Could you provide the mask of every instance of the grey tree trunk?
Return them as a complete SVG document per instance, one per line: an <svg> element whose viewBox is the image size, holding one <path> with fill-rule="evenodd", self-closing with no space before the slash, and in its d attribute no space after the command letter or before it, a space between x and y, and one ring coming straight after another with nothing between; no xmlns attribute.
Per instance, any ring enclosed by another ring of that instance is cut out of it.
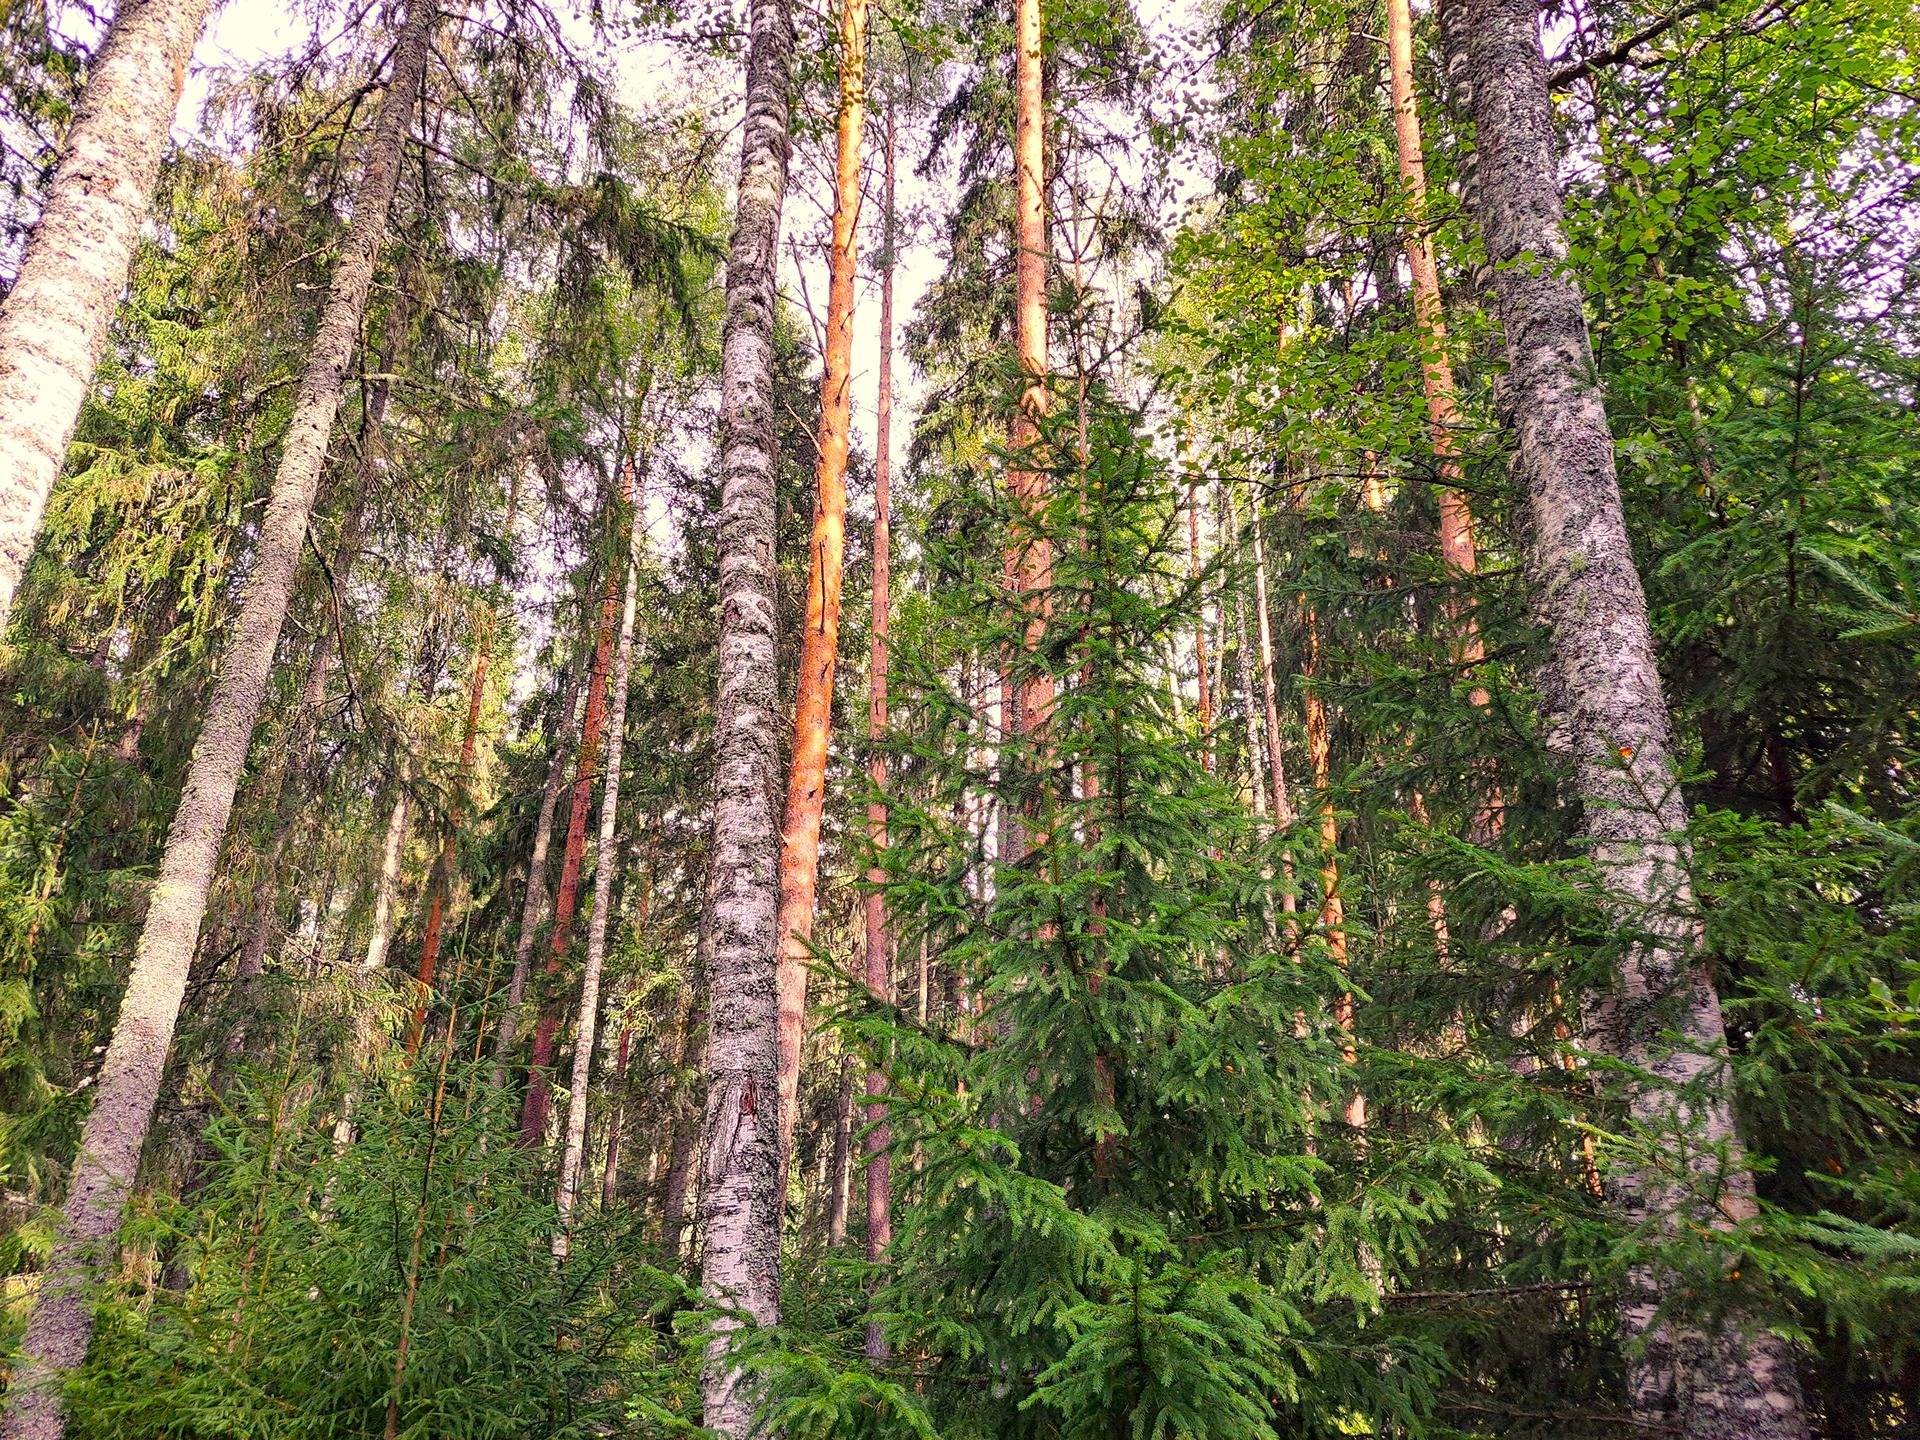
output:
<svg viewBox="0 0 1920 1440"><path fill-rule="evenodd" d="M721 382L723 488L720 519L720 621L713 822L705 1166L701 1194L706 1237L701 1281L711 1303L725 1303L759 1325L778 1320L781 1198L775 1191L778 1171L776 938L779 733L776 644L775 459L772 395L777 249L789 154L789 95L793 40L790 0L752 0L741 167L727 272ZM725 1440L747 1440L755 1403L729 1355L733 1317L718 1324L706 1356L703 1423Z"/></svg>
<svg viewBox="0 0 1920 1440"><path fill-rule="evenodd" d="M93 68L42 211L0 314L0 628L4 627L129 273L140 226L147 215L191 56L210 9L210 0L123 0Z"/></svg>
<svg viewBox="0 0 1920 1440"><path fill-rule="evenodd" d="M547 859L558 800L565 787L567 759L581 720L577 711L582 688L576 671L564 682L560 708L561 728L554 744L538 810L528 864L528 874L514 961L494 1047L494 1058L490 1082L495 1093L505 1089L507 1064L519 1035L532 956L547 898Z"/></svg>
<svg viewBox="0 0 1920 1440"><path fill-rule="evenodd" d="M599 999L619 855L616 828L626 711L631 668L645 507L643 492L635 496L631 515L624 604L614 663L605 744L605 769L597 845L593 911L589 922L556 1201L558 1220L553 1245L555 1256L566 1256L569 1228L583 1166L587 1126L588 1090L596 1033Z"/></svg>
<svg viewBox="0 0 1920 1440"><path fill-rule="evenodd" d="M1656 1245L1702 1230L1723 1230L1754 1213L1754 1185L1735 1130L1723 1024L1688 880L1685 815L1642 585L1634 564L1616 475L1614 449L1576 280L1569 272L1547 79L1534 0L1455 0L1445 24L1449 71L1468 99L1477 129L1473 189L1504 335L1520 463L1528 485L1529 583L1549 630L1549 704L1563 717L1584 830L1625 946L1616 985L1591 1008L1591 1037L1647 1078L1629 1093L1629 1113L1647 1142L1683 1164L1624 1164L1608 1182L1611 1202ZM1632 1405L1643 1423L1678 1428L1692 1440L1799 1440L1809 1434L1790 1349L1773 1334L1661 1307L1673 1295L1678 1277L1648 1262L1631 1270L1623 1312Z"/></svg>
<svg viewBox="0 0 1920 1440"><path fill-rule="evenodd" d="M394 798L383 839L382 853L368 940L361 966L364 975L375 974L384 966L395 923L396 905L411 807L410 767L403 762L402 772L396 781Z"/></svg>
<svg viewBox="0 0 1920 1440"><path fill-rule="evenodd" d="M213 874L289 602L294 575L397 182L404 144L424 73L437 6L430 0L410 0L384 98L364 154L350 225L299 390L260 534L257 562L221 665L164 852L120 1009L76 1156L66 1208L23 1344L14 1399L2 1432L7 1440L58 1440L66 1428L61 1383L86 1355L94 1320L84 1286L105 1270L155 1104Z"/></svg>

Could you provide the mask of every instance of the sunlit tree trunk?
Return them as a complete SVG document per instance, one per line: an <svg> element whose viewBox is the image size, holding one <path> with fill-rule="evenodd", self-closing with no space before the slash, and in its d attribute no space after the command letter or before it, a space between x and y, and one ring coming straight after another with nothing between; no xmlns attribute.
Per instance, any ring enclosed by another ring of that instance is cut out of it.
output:
<svg viewBox="0 0 1920 1440"><path fill-rule="evenodd" d="M750 0L746 102L735 223L729 251L721 364L721 471L718 684L715 713L707 1080L702 1209L706 1229L702 1284L711 1304L727 1303L758 1325L778 1317L780 1250L778 1071L778 848L774 806L779 765L776 624L776 444L772 395L778 239L789 157L789 94L793 39L790 0ZM703 1423L726 1440L745 1440L753 1425L754 1397L729 1352L736 1318L722 1318L709 1344L703 1381Z"/></svg>
<svg viewBox="0 0 1920 1440"><path fill-rule="evenodd" d="M798 675L793 744L780 846L779 1101L782 1197L795 1124L825 787L841 603L848 453L850 444L852 351L865 100L866 0L842 0L835 196L817 460L808 590Z"/></svg>
<svg viewBox="0 0 1920 1440"><path fill-rule="evenodd" d="M1287 787L1278 700L1265 548L1257 501L1249 523L1254 558L1255 604L1262 687L1265 759L1268 768L1273 816L1276 826L1283 831L1291 827L1295 817ZM1283 854L1281 904L1284 915L1293 916L1297 911L1291 855Z"/></svg>
<svg viewBox="0 0 1920 1440"><path fill-rule="evenodd" d="M211 7L210 0L123 0L94 63L42 210L0 313L0 629L4 627L127 280L141 224L148 213L191 56Z"/></svg>
<svg viewBox="0 0 1920 1440"><path fill-rule="evenodd" d="M1026 382L1010 435L1015 454L1029 453L1039 442L1039 421L1047 407L1048 338L1049 320L1046 290L1048 248L1045 202L1045 101L1041 0L1015 0L1016 333L1017 357ZM1044 527L1048 483L1044 471L1019 467L1010 474L1010 490L1023 527L1009 555L1010 578L1026 609L1024 644L1030 669L1011 694L1009 736L1033 740L1043 735L1053 706L1053 683L1036 657L1046 623L1052 566L1051 544ZM1027 815L1023 843L1030 844L1041 836L1037 814Z"/></svg>
<svg viewBox="0 0 1920 1440"><path fill-rule="evenodd" d="M1210 683L1205 603L1200 597L1199 586L1203 570L1197 485L1190 477L1187 484L1186 504L1189 542L1190 577L1195 587L1196 614L1194 632L1194 649L1202 767L1210 773L1214 765L1213 742L1213 689Z"/></svg>
<svg viewBox="0 0 1920 1440"><path fill-rule="evenodd" d="M556 1195L557 1223L553 1253L566 1255L570 1224L584 1162L591 1063L595 1046L600 993L618 866L617 814L639 584L639 560L644 531L644 498L633 503L625 575L625 597L614 664L606 736L605 778L602 793L592 911L589 922L577 1015L560 1172Z"/></svg>
<svg viewBox="0 0 1920 1440"><path fill-rule="evenodd" d="M1504 337L1520 466L1527 483L1530 583L1549 632L1548 702L1563 715L1583 831L1624 944L1618 985L1592 1005L1590 1038L1632 1068L1627 1109L1659 1156L1622 1163L1608 1179L1608 1193L1626 1223L1647 1233L1650 1245L1729 1228L1755 1213L1754 1185L1736 1134L1723 1024L1689 881L1685 810L1645 600L1624 519L1612 441L1576 278L1570 273L1546 69L1533 0L1456 0L1445 19L1450 72L1470 103L1477 130L1473 191ZM1692 1440L1799 1440L1809 1432L1789 1346L1771 1332L1693 1318L1666 1267L1646 1260L1631 1268L1622 1314L1632 1404L1642 1424L1679 1429Z"/></svg>
<svg viewBox="0 0 1920 1440"><path fill-rule="evenodd" d="M94 1323L83 1285L105 1271L155 1104L213 874L289 602L295 572L397 182L405 139L422 81L437 6L411 0L353 198L353 216L300 384L260 533L255 567L220 667L161 862L120 1008L77 1151L66 1208L22 1347L4 1434L8 1440L52 1440L65 1432L60 1383L85 1357Z"/></svg>
<svg viewBox="0 0 1920 1440"><path fill-rule="evenodd" d="M891 108L885 115L879 353L869 672L868 738L871 749L869 772L874 794L866 815L874 853L865 905L865 978L868 986L882 1001L891 1000L890 938L886 904L880 888L887 876L881 862L888 844L888 808L883 795L889 772L881 743L888 725L891 555L890 539L893 324L893 282L896 259L896 128ZM871 1128L866 1138L866 1259L880 1264L891 1241L892 1186L884 1096L885 1074L877 1067L867 1073L865 1119ZM888 1345L877 1323L869 1323L865 1350L871 1359L886 1360ZM925 953L923 949L920 1000L922 1022L925 1018Z"/></svg>
<svg viewBox="0 0 1920 1440"><path fill-rule="evenodd" d="M558 998L554 993L567 956L578 905L578 894L598 756L606 719L606 701L623 573L622 566L610 563L604 584L600 618L581 729L577 763L544 973L546 990L535 1027L529 1073L521 1114L520 1143L525 1146L538 1145L546 1134L551 1106L551 1071L559 1027ZM632 461L624 461L619 471L621 503L631 500L633 484ZM619 506L610 506L610 514L620 514Z"/></svg>

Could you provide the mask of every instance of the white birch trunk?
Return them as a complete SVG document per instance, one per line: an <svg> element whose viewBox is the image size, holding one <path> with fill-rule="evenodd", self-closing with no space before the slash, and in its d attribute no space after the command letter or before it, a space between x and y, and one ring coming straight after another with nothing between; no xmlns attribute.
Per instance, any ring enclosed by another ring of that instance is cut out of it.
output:
<svg viewBox="0 0 1920 1440"><path fill-rule="evenodd" d="M777 1193L777 816L780 770L776 640L775 462L772 385L778 239L789 152L789 93L793 40L790 0L750 0L746 105L737 206L728 264L721 381L723 487L720 520L720 624L715 760L704 1175L700 1190L706 1234L701 1283L710 1304L727 1307L709 1344L703 1386L703 1423L724 1440L745 1440L753 1428L754 1400L729 1354L731 1333L742 1321L771 1324L778 1316L781 1198Z"/></svg>
<svg viewBox="0 0 1920 1440"><path fill-rule="evenodd" d="M356 343L438 11L432 0L410 0L385 96L364 154L351 223L300 387L261 531L256 565L220 668L160 865L123 999L76 1156L67 1205L23 1344L13 1403L1 1432L8 1440L59 1440L66 1428L61 1383L85 1357L94 1324L85 1284L105 1271L152 1116L217 858L282 628L322 465Z"/></svg>
<svg viewBox="0 0 1920 1440"><path fill-rule="evenodd" d="M1529 492L1529 582L1549 631L1549 704L1564 717L1584 830L1620 932L1629 936L1615 987L1594 1003L1589 1033L1646 1078L1629 1092L1629 1113L1646 1136L1681 1164L1624 1164L1607 1187L1623 1218L1657 1246L1701 1231L1722 1230L1754 1213L1754 1184L1736 1134L1722 1019L1689 883L1685 812L1645 599L1625 524L1611 436L1576 279L1569 272L1547 79L1534 0L1457 0L1446 20L1450 73L1469 97L1477 128L1473 189L1504 334L1520 461ZM1790 1350L1779 1337L1726 1320L1702 1322L1680 1307L1663 1309L1677 1277L1645 1262L1630 1271L1623 1312L1631 1401L1641 1423L1679 1430L1691 1440L1803 1440L1808 1431Z"/></svg>
<svg viewBox="0 0 1920 1440"><path fill-rule="evenodd" d="M567 1254L572 1213L583 1167L588 1115L588 1091L603 971L619 854L616 829L626 711L636 618L640 549L644 532L645 492L634 496L625 582L625 598L614 663L605 738L605 769L597 845L593 908L589 922L564 1131L562 1158L556 1197L558 1219L552 1253L563 1258Z"/></svg>
<svg viewBox="0 0 1920 1440"><path fill-rule="evenodd" d="M0 314L0 628L4 627L127 280L141 223L147 216L191 56L210 8L210 0L122 0L92 71L46 200Z"/></svg>

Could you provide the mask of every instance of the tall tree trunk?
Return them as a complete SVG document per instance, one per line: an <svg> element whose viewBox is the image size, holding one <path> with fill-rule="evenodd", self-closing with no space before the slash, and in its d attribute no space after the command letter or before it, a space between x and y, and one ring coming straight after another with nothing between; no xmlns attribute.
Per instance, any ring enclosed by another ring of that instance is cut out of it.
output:
<svg viewBox="0 0 1920 1440"><path fill-rule="evenodd" d="M773 803L778 777L775 441L772 388L778 240L789 158L789 94L793 41L790 0L751 0L744 131L735 224L729 250L721 369L722 473L719 555L719 677L715 710L712 878L708 904L711 935L704 1178L700 1193L706 1229L702 1283L711 1303L727 1303L759 1325L778 1318L782 1196L778 1192L778 841ZM703 1384L703 1423L726 1440L744 1440L752 1428L755 1399L729 1354L734 1318L721 1320L708 1346Z"/></svg>
<svg viewBox="0 0 1920 1440"><path fill-rule="evenodd" d="M1418 340L1431 443L1440 474L1438 539L1442 560L1464 577L1477 573L1477 550L1470 502L1464 490L1457 435L1458 413L1455 383L1450 361L1444 306L1427 212L1427 183L1413 59L1413 25L1410 0L1387 0L1389 65L1399 169L1410 212L1404 247L1412 280L1415 327ZM1454 609L1454 660L1470 676L1484 663L1484 647L1471 602ZM1499 838L1502 812L1498 794L1486 793L1475 817L1475 839L1483 843ZM1485 709L1492 699L1484 687L1476 682L1469 693L1473 704Z"/></svg>
<svg viewBox="0 0 1920 1440"><path fill-rule="evenodd" d="M1186 504L1189 539L1190 577L1195 588L1196 613L1194 637L1198 716L1200 731L1202 768L1210 774L1214 767L1213 742L1213 692L1210 682L1205 605L1198 592L1203 571L1197 483L1190 477L1187 484Z"/></svg>
<svg viewBox="0 0 1920 1440"><path fill-rule="evenodd" d="M1048 330L1046 279L1048 255L1044 150L1045 118L1043 40L1041 0L1016 0L1016 354L1026 382L1011 433L1015 454L1026 454L1039 444L1038 422L1047 408ZM1018 468L1010 475L1010 488L1023 528L1008 556L1011 585L1023 598L1026 620L1023 643L1030 670L1011 695L1009 737L1037 739L1044 733L1053 705L1053 683L1037 658L1047 618L1052 565L1051 544L1043 524L1048 499L1046 473L1038 469ZM1023 846L1041 838L1038 795L1029 804Z"/></svg>
<svg viewBox="0 0 1920 1440"><path fill-rule="evenodd" d="M1620 985L1595 1005L1589 1033L1642 1077L1628 1090L1629 1115L1682 1166L1628 1165L1609 1178L1608 1193L1627 1224L1647 1231L1652 1245L1729 1227L1754 1213L1754 1186L1736 1135L1720 1003L1707 965L1688 875L1684 801L1675 771L1669 714L1658 673L1646 604L1625 524L1610 433L1576 279L1569 271L1547 78L1533 0L1455 0L1445 18L1450 72L1469 99L1477 130L1473 192L1504 335L1520 461L1528 485L1529 579L1548 627L1550 702L1564 715L1584 833L1621 934L1633 937L1620 956ZM1675 1277L1655 1263L1632 1268L1622 1315L1634 1412L1645 1423L1678 1427L1693 1440L1800 1440L1809 1433L1790 1349L1780 1337L1727 1320L1703 1322L1661 1302L1672 1297Z"/></svg>
<svg viewBox="0 0 1920 1440"><path fill-rule="evenodd" d="M866 0L842 0L833 228L807 604L798 675L793 744L780 845L779 969L779 1185L783 1202L795 1124L824 799L841 602L848 452L850 447L852 351L865 99Z"/></svg>
<svg viewBox="0 0 1920 1440"><path fill-rule="evenodd" d="M889 770L881 743L888 725L890 614L890 551L893 289L895 263L896 135L894 111L890 107L885 116L879 353L870 638L868 730L872 795L866 815L875 860L868 873L869 891L865 899L865 980L880 1001L891 1001L891 943L885 899L880 887L886 879L882 860L888 845L888 808L884 795ZM891 1181L884 1073L877 1067L867 1073L865 1118L870 1127L866 1140L866 1255L870 1263L881 1263L891 1239ZM876 1361L887 1359L887 1342L876 1321L868 1324L865 1353ZM925 1022L925 950L921 951L920 1019Z"/></svg>
<svg viewBox="0 0 1920 1440"><path fill-rule="evenodd" d="M418 1053L431 1005L447 909L456 883L458 839L477 754L479 724L490 670L492 620L475 629L466 711L454 790L449 807L446 833L429 883L430 897L415 978L415 1000L405 1044L409 1059Z"/></svg>
<svg viewBox="0 0 1920 1440"><path fill-rule="evenodd" d="M393 930L396 905L411 807L410 766L403 760L402 769L394 784L394 797L384 835L381 860L367 946L362 963L363 970L370 975L378 972L384 965Z"/></svg>
<svg viewBox="0 0 1920 1440"><path fill-rule="evenodd" d="M526 1092L522 1108L520 1140L525 1147L539 1143L547 1130L551 1101L551 1070L559 1025L556 988L570 942L578 901L578 894L598 751L606 718L606 698L623 569L610 563L604 585L600 620L589 682L559 881L555 897L548 956L543 970L547 989L536 1025ZM632 498L633 476L631 460L625 460L620 469L620 497L623 504ZM620 507L612 506L609 511L617 516Z"/></svg>
<svg viewBox="0 0 1920 1440"><path fill-rule="evenodd" d="M1262 686L1266 760L1269 772L1272 810L1276 827L1283 831L1292 827L1295 817L1287 787L1277 691L1268 582L1261 514L1256 498L1249 523L1254 557L1255 603ZM1291 854L1283 854L1283 881L1281 897L1282 912L1290 917L1298 913ZM1295 922L1288 920L1290 932Z"/></svg>
<svg viewBox="0 0 1920 1440"><path fill-rule="evenodd" d="M595 1047L600 990L618 868L617 819L626 713L640 577L639 562L644 532L644 493L632 504L625 576L625 597L614 664L606 738L605 778L602 793L593 899L578 1007L560 1173L556 1194L558 1222L554 1239L554 1254L566 1255L570 1224L584 1162L591 1061Z"/></svg>
<svg viewBox="0 0 1920 1440"><path fill-rule="evenodd" d="M292 723L268 851L257 868L263 885L237 969L240 978L261 974L280 921L279 880L301 816L321 779L313 773L321 729L320 714L342 637L324 622L317 626L299 709ZM342 595L361 552L384 419L391 395L390 375L403 344L407 314L403 293L388 307L378 378L368 384L360 429L360 455L351 496L328 574L330 606L322 606L337 622ZM243 1040L244 1030L237 1030L236 1043Z"/></svg>
<svg viewBox="0 0 1920 1440"><path fill-rule="evenodd" d="M829 1247L837 1249L845 1244L850 1196L850 1159L853 1101L853 1091L850 1059L843 1055L835 1087L831 1140L826 1191L826 1234Z"/></svg>
<svg viewBox="0 0 1920 1440"><path fill-rule="evenodd" d="M623 1138L625 1103L624 1088L630 1064L632 1025L622 1025L617 1043L615 1081L615 1097L609 1120L606 1151L602 1178L600 1202L603 1213L610 1212L616 1197Z"/></svg>
<svg viewBox="0 0 1920 1440"><path fill-rule="evenodd" d="M512 970L495 1042L491 1086L498 1093L506 1084L506 1067L516 1041L534 949L547 893L547 862L553 821L560 793L565 785L566 756L581 719L576 711L580 690L578 672L571 670L561 686L558 732L555 737L534 828L528 863L528 874Z"/></svg>
<svg viewBox="0 0 1920 1440"><path fill-rule="evenodd" d="M1318 920L1331 957L1343 973L1349 968L1350 956L1339 855L1339 822L1331 790L1331 745L1330 718L1319 685L1321 678L1321 638L1317 614L1311 605L1304 606L1302 668L1306 742L1313 774L1320 841L1321 908ZM1341 1033L1340 1043L1343 1058L1349 1065L1356 1061L1354 1000L1350 990L1336 998L1334 1019ZM1365 1128L1367 1119L1366 1097L1357 1089L1350 1091L1344 1114L1348 1125L1357 1132Z"/></svg>
<svg viewBox="0 0 1920 1440"><path fill-rule="evenodd" d="M398 177L404 143L423 77L437 5L410 0L384 98L365 152L349 229L300 386L259 538L257 562L216 681L168 838L112 1036L79 1144L65 1212L22 1348L13 1404L2 1432L8 1440L54 1440L66 1430L60 1384L86 1356L94 1317L83 1291L87 1278L104 1273L154 1108L215 866L282 627L322 465L354 349Z"/></svg>
<svg viewBox="0 0 1920 1440"><path fill-rule="evenodd" d="M0 312L0 630L5 624L125 286L141 224L147 216L192 53L211 7L210 0L123 0L95 62L39 218Z"/></svg>

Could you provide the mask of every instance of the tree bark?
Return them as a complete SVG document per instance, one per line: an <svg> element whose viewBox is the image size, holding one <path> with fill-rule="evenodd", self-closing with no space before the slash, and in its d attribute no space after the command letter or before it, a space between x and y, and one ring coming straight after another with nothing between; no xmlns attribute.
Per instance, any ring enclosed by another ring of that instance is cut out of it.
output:
<svg viewBox="0 0 1920 1440"><path fill-rule="evenodd" d="M447 908L456 879L458 838L477 753L478 730L490 668L491 622L475 630L467 703L454 790L447 819L447 830L432 874L429 879L430 897L415 978L415 1000L405 1044L409 1059L418 1053L431 1005Z"/></svg>
<svg viewBox="0 0 1920 1440"><path fill-rule="evenodd" d="M881 744L888 725L890 616L890 554L893 284L895 261L896 133L891 107L885 119L884 149L879 359L876 428L876 480L874 506L868 725L870 777L874 792L866 814L875 860L868 873L869 890L865 900L865 981L881 1002L891 1001L891 940L882 886L886 877L882 862L888 843L889 812L884 793L889 771ZM865 1119L871 1128L866 1138L866 1256L870 1263L882 1262L891 1239L891 1181L884 1073L877 1067L867 1073ZM865 1344L869 1359L886 1360L889 1347L877 1323L869 1322ZM925 948L921 952L920 1019L925 1022Z"/></svg>
<svg viewBox="0 0 1920 1440"><path fill-rule="evenodd" d="M725 1440L745 1440L753 1426L754 1396L730 1356L730 1336L741 1320L770 1325L778 1318L781 1221L778 1124L777 841L774 806L779 766L776 623L776 445L772 397L778 240L789 158L789 93L793 40L790 0L751 0L744 129L735 219L727 272L721 374L720 612L713 821L705 1151L702 1209L706 1230L701 1283L710 1303L734 1307L717 1325L705 1358L703 1423Z"/></svg>
<svg viewBox="0 0 1920 1440"><path fill-rule="evenodd" d="M1607 1188L1625 1223L1647 1231L1655 1245L1726 1228L1754 1213L1754 1187L1736 1135L1720 1002L1707 966L1688 871L1684 805L1643 589L1633 560L1615 468L1614 449L1576 280L1569 270L1546 69L1533 0L1453 0L1444 19L1450 72L1469 102L1477 127L1473 198L1492 269L1494 297L1504 334L1517 443L1528 490L1529 580L1548 629L1550 702L1564 717L1585 838L1625 945L1617 985L1594 1004L1589 1034L1646 1078L1628 1090L1630 1117L1682 1165L1621 1167ZM1632 1404L1642 1422L1678 1427L1692 1440L1800 1440L1809 1433L1789 1346L1772 1333L1661 1309L1677 1278L1658 1265L1644 1262L1631 1269L1622 1317Z"/></svg>
<svg viewBox="0 0 1920 1440"><path fill-rule="evenodd" d="M104 1271L151 1120L214 870L287 609L297 563L394 195L405 140L423 77L437 6L427 0L410 0L389 79L354 194L352 219L298 392L260 534L257 562L216 681L160 865L123 999L78 1149L65 1211L23 1345L13 1404L2 1432L8 1440L56 1440L66 1429L60 1384L86 1356L94 1318L83 1287Z"/></svg>
<svg viewBox="0 0 1920 1440"><path fill-rule="evenodd" d="M852 1079L849 1059L843 1055L836 1084L826 1194L826 1230L828 1247L837 1249L845 1244L850 1196L850 1159L853 1101Z"/></svg>
<svg viewBox="0 0 1920 1440"><path fill-rule="evenodd" d="M1048 251L1045 203L1045 97L1041 0L1016 0L1016 345L1025 385L1011 433L1015 454L1029 455L1040 441L1038 422L1047 408L1048 330L1046 279ZM1044 521L1048 501L1046 472L1022 467L1011 472L1009 488L1024 528L1008 556L1009 577L1027 612L1023 643L1030 669L1011 696L1009 735L1035 741L1044 734L1054 701L1052 679L1037 661L1048 614L1052 552ZM1042 837L1039 796L1028 803L1021 846L1028 849Z"/></svg>
<svg viewBox="0 0 1920 1440"><path fill-rule="evenodd" d="M491 1087L497 1093L505 1088L507 1064L517 1037L534 948L547 894L546 874L552 827L559 796L565 785L566 758L581 717L576 713L579 694L578 673L573 670L561 686L560 728L553 745L536 820L528 863L528 874L513 965L495 1043Z"/></svg>
<svg viewBox="0 0 1920 1440"><path fill-rule="evenodd" d="M610 1212L616 1197L622 1146L625 1099L623 1092L630 1061L632 1030L631 1025L622 1025L617 1046L615 1080L616 1093L609 1119L606 1152L602 1180L600 1202L603 1213Z"/></svg>
<svg viewBox="0 0 1920 1440"><path fill-rule="evenodd" d="M606 773L602 793L593 899L578 1007L560 1173L556 1194L558 1221L554 1238L554 1255L566 1256L571 1219L583 1167L587 1124L588 1088L595 1045L600 991L618 867L617 813L639 582L639 562L644 533L644 495L632 504L625 576L625 597L614 664L606 736Z"/></svg>
<svg viewBox="0 0 1920 1440"><path fill-rule="evenodd" d="M841 0L839 97L832 241L807 604L798 675L793 742L780 845L779 967L779 1097L780 1191L784 1200L796 1116L805 1013L841 603L848 453L850 445L852 351L865 99L866 0Z"/></svg>
<svg viewBox="0 0 1920 1440"><path fill-rule="evenodd" d="M148 213L191 56L211 7L210 0L123 0L96 59L47 196L11 289L0 309L0 629L4 627L128 278L141 224Z"/></svg>
<svg viewBox="0 0 1920 1440"><path fill-rule="evenodd" d="M1287 787L1277 691L1265 549L1257 498L1249 522L1254 557L1255 603L1262 686L1266 760L1269 771L1272 811L1276 828L1284 832L1292 827L1295 817ZM1289 852L1282 857L1283 873L1281 904L1282 913L1292 918L1297 912L1292 860ZM1295 921L1287 920L1289 934L1295 929Z"/></svg>
<svg viewBox="0 0 1920 1440"><path fill-rule="evenodd" d="M384 836L381 861L367 946L361 967L368 975L377 972L385 963L394 925L395 909L411 807L409 767L403 762L402 772L395 782L395 793Z"/></svg>
<svg viewBox="0 0 1920 1440"><path fill-rule="evenodd" d="M589 683L560 875L544 972L547 990L535 1028L533 1048L521 1119L520 1142L524 1147L538 1144L546 1133L551 1108L551 1070L559 1023L554 990L566 956L577 909L579 884L598 753L606 718L606 697L623 570L610 563L604 585L600 620ZM632 499L633 470L629 459L620 468L620 498L623 503Z"/></svg>

